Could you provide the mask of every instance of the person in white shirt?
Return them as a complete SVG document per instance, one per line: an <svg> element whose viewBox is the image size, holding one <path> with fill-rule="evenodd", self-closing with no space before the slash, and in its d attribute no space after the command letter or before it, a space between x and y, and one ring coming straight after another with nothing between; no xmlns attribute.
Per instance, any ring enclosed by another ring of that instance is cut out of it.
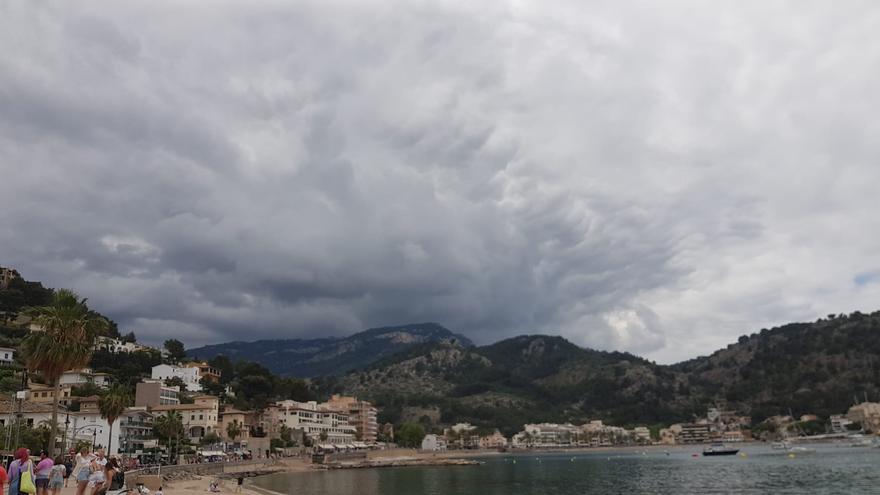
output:
<svg viewBox="0 0 880 495"><path fill-rule="evenodd" d="M92 461L92 472L89 478L90 484L95 487L99 487L105 483L105 467L107 463L104 448L96 450L95 457Z"/></svg>
<svg viewBox="0 0 880 495"><path fill-rule="evenodd" d="M88 447L83 447L75 458L75 464L72 475L75 479L77 483L76 490L76 495L84 495L90 479L91 469L91 464L94 459L93 455L89 453Z"/></svg>

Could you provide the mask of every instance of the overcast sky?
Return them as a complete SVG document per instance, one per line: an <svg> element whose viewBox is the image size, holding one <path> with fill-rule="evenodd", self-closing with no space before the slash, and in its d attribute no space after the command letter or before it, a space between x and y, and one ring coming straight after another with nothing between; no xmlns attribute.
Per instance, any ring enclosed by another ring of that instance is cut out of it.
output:
<svg viewBox="0 0 880 495"><path fill-rule="evenodd" d="M666 363L710 352L762 327L837 313L880 310L880 6L875 2L583 2L379 2L367 1L209 2L39 1L0 1L0 262L50 286L74 288L100 311L150 344L175 336L190 346L233 340L341 335L380 325L434 320L483 344L522 333L561 334L580 346L630 351Z"/></svg>

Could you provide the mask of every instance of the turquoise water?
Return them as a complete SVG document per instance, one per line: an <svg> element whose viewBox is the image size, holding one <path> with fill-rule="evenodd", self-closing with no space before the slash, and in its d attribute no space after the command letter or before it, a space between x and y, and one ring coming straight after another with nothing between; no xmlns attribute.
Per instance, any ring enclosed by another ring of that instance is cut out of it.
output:
<svg viewBox="0 0 880 495"><path fill-rule="evenodd" d="M257 486L283 493L311 495L402 495L425 494L438 495L587 494L729 494L880 494L880 448L856 448L815 445L816 454L798 454L793 458L764 446L744 446L745 457L693 457L699 448L673 449L668 456L661 450L648 450L645 455L630 452L526 455L505 455L482 459L486 463L480 466L420 467L348 470L273 475L255 480Z"/></svg>

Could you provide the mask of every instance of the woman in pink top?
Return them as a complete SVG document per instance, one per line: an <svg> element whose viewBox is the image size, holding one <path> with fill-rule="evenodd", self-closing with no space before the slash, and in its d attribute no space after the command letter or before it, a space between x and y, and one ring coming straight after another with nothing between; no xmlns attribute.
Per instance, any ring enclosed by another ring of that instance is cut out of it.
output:
<svg viewBox="0 0 880 495"><path fill-rule="evenodd" d="M36 495L48 495L48 487L50 471L54 465L53 459L49 457L46 451L42 451L40 454L40 460L35 469L35 483L37 490Z"/></svg>

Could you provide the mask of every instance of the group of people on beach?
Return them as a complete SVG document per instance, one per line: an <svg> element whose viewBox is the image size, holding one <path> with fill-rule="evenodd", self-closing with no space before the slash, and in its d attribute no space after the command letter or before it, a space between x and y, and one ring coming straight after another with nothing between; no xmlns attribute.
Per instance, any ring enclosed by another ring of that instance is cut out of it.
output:
<svg viewBox="0 0 880 495"><path fill-rule="evenodd" d="M73 456L69 456L67 460L60 456L51 459L45 451L40 452L38 459L34 458L28 449L22 448L15 451L14 458L6 469L0 464L0 495L4 484L9 483L8 495L60 495L61 489L68 485L69 479L73 478L76 483L76 495L87 495L87 491L91 488L90 495L105 495L111 488L120 470L118 460L106 457L103 448L92 453L88 447L84 447Z"/></svg>

